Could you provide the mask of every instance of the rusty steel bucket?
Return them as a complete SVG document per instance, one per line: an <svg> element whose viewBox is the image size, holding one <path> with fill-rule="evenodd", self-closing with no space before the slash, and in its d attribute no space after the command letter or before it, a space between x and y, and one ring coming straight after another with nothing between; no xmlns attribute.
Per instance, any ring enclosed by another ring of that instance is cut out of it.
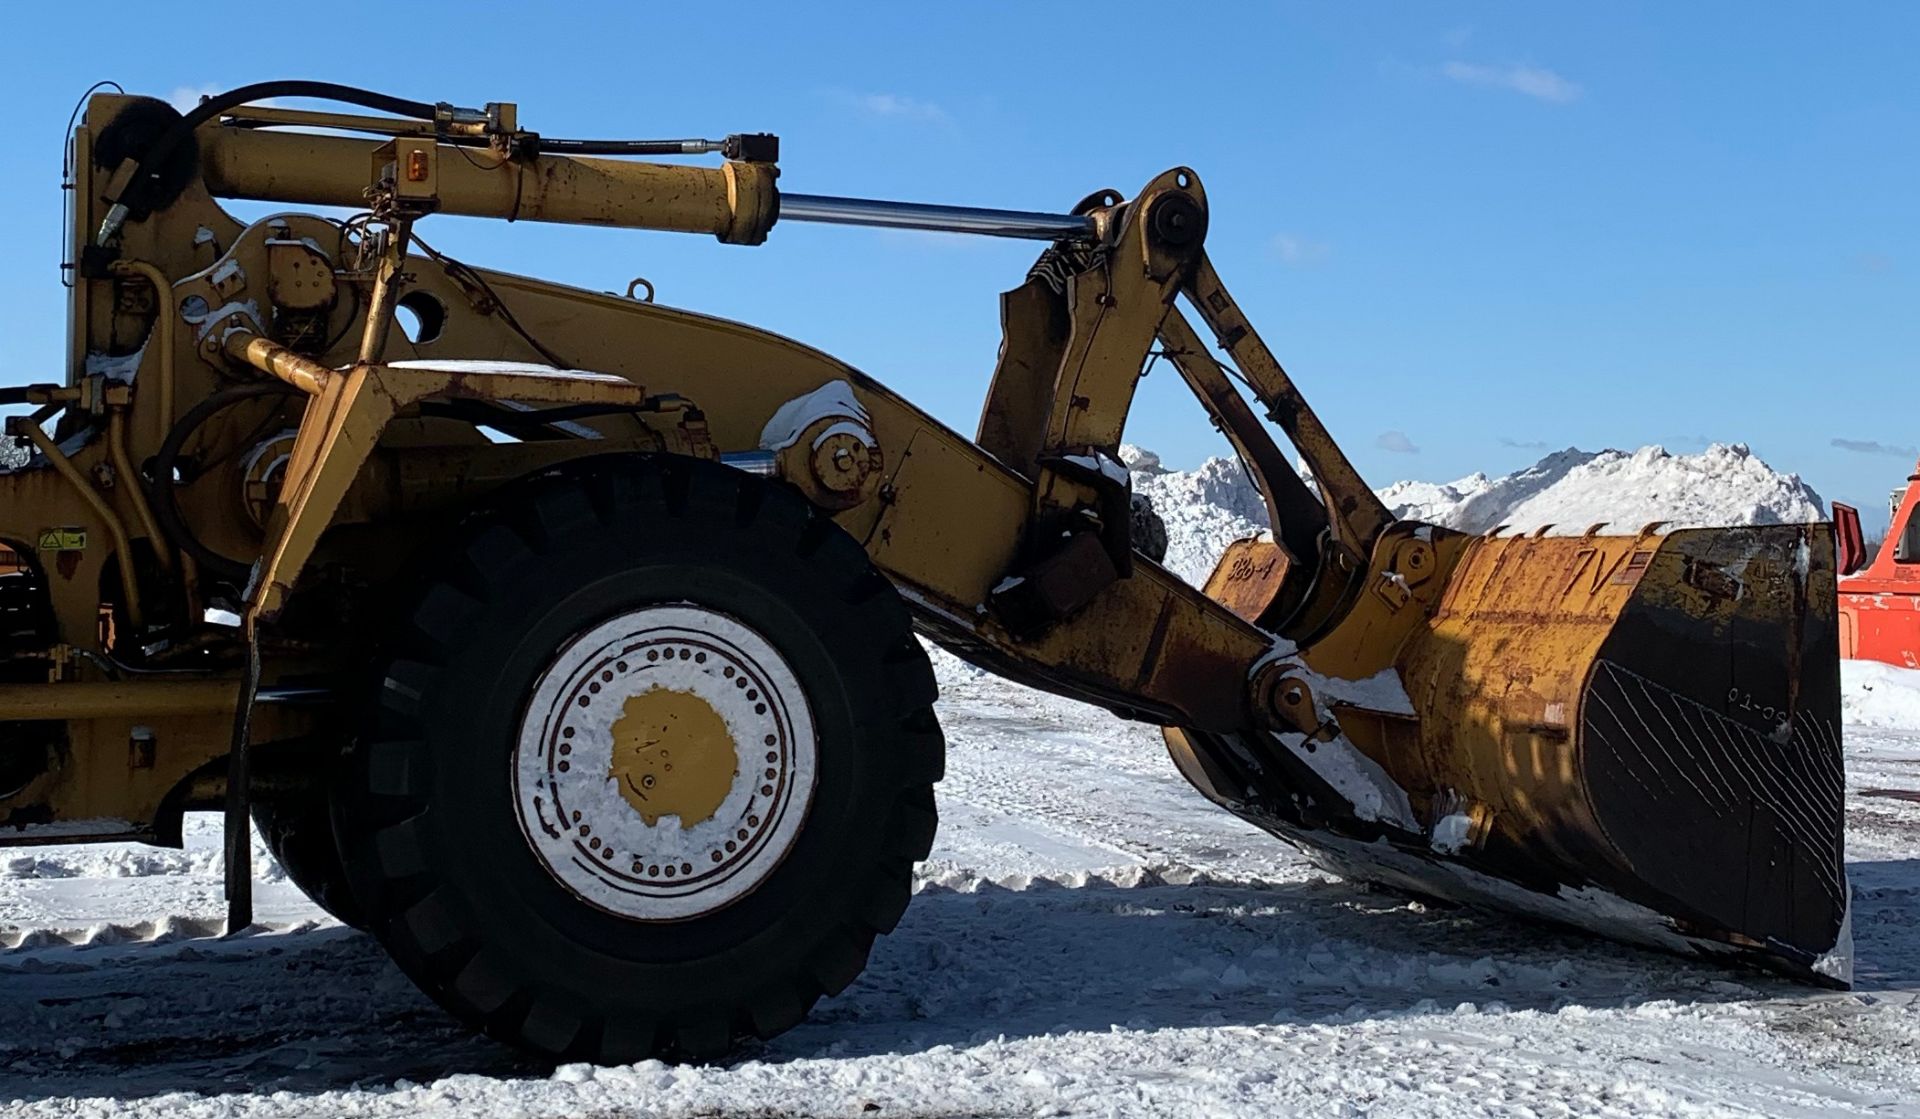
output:
<svg viewBox="0 0 1920 1119"><path fill-rule="evenodd" d="M1275 653L1286 687L1310 696L1314 713L1298 733L1253 727L1227 736L1173 728L1166 735L1176 765L1209 798L1296 845L1329 870L1439 898L1504 908L1656 947L1737 957L1814 982L1843 986L1851 980L1849 893L1843 862L1843 786L1833 537L1829 525L1763 526L1610 536L1483 538L1401 523L1381 543L1421 562L1366 588L1352 615L1321 642ZM1261 541L1232 547L1206 589L1228 606L1248 596L1233 584L1260 566Z"/></svg>

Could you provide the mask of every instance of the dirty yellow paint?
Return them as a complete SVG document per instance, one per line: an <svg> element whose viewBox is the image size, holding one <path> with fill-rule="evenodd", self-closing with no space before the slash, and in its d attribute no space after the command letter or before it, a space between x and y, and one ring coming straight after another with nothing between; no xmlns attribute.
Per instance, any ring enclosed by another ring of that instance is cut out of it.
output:
<svg viewBox="0 0 1920 1119"><path fill-rule="evenodd" d="M690 692L656 687L627 700L612 728L614 740L608 776L649 827L665 816L677 816L684 830L711 818L729 793L738 769L737 748L724 720L706 700Z"/></svg>

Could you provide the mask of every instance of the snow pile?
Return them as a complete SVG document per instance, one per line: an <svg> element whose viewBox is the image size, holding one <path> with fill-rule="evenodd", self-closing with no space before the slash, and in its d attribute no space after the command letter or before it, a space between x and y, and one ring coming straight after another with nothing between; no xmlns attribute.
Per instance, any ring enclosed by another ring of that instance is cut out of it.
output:
<svg viewBox="0 0 1920 1119"><path fill-rule="evenodd" d="M115 843L94 845L65 845L10 850L0 856L0 878L28 879L105 878L126 878L168 875L214 875L219 873L221 854L218 850L172 850L141 845Z"/></svg>
<svg viewBox="0 0 1920 1119"><path fill-rule="evenodd" d="M1900 730L1920 729L1920 670L1902 668L1875 661L1843 660L1841 664L1843 721L1849 725Z"/></svg>
<svg viewBox="0 0 1920 1119"><path fill-rule="evenodd" d="M1571 448L1551 454L1526 469L1493 480L1478 473L1445 485L1403 481L1378 492L1386 504L1400 517L1429 521L1466 532L1483 533L1504 524L1518 533L1553 524L1555 534L1578 534L1596 522L1607 522L1614 532L1634 532L1650 522L1663 521L1671 528L1805 522L1825 519L1823 500L1798 475L1777 473L1742 444L1714 444L1696 455L1674 455L1655 445L1632 452L1613 450L1590 453Z"/></svg>
<svg viewBox="0 0 1920 1119"><path fill-rule="evenodd" d="M1194 586L1202 585L1227 545L1235 540L1267 531L1266 509L1259 493L1237 460L1220 457L1209 459L1194 471L1166 471L1154 453L1123 445L1120 456L1131 471L1133 491L1148 498L1166 526L1169 544L1164 566Z"/></svg>
<svg viewBox="0 0 1920 1119"><path fill-rule="evenodd" d="M187 813L183 823L183 848L171 849L131 842L54 844L45 846L0 848L0 880L121 879L193 876L219 879L223 865L223 836L221 815L210 812ZM251 829L252 877L259 882L283 882L286 876L255 827Z"/></svg>
<svg viewBox="0 0 1920 1119"><path fill-rule="evenodd" d="M1544 494L1573 471L1607 455L1620 454L1611 450L1598 455L1571 448L1548 455L1528 468L1494 479L1478 472L1450 483L1401 481L1376 492L1397 517L1434 523L1481 533L1507 520L1502 519L1505 512ZM1644 450L1661 453L1660 448L1651 447Z"/></svg>
<svg viewBox="0 0 1920 1119"><path fill-rule="evenodd" d="M0 438L0 470L12 470L24 465L31 457L30 451L12 438Z"/></svg>
<svg viewBox="0 0 1920 1119"><path fill-rule="evenodd" d="M1777 473L1742 444L1714 444L1698 454L1675 455L1656 445L1630 452L1561 450L1522 470L1498 478L1476 473L1449 483L1402 481L1376 491L1395 516L1481 534L1501 525L1518 534L1551 524L1553 534L1577 534L1602 521L1612 533L1632 533L1657 520L1673 528L1819 521L1825 518L1823 499L1796 474ZM1265 507L1257 490L1236 459L1212 458L1193 471L1167 471L1152 452L1124 446L1121 457L1132 471L1134 491L1150 498L1167 526L1170 542L1166 566L1196 586L1204 580L1228 542L1266 529Z"/></svg>

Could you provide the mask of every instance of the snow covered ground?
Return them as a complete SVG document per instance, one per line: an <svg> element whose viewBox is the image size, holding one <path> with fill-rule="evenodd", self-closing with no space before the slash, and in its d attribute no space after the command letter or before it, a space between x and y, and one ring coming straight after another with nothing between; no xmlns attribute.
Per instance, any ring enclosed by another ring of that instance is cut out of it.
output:
<svg viewBox="0 0 1920 1119"><path fill-rule="evenodd" d="M1920 1114L1920 803L1898 794L1920 789L1920 672L1849 664L1846 675L1849 843L1859 986L1851 992L1818 991L1763 975L1606 944L1506 917L1428 906L1325 876L1278 842L1205 803L1174 773L1155 732L1078 704L1011 686L939 654L950 767L939 790L943 832L900 929L877 945L868 972L799 1028L720 1067L539 1068L457 1029L389 964L370 939L329 922L260 858L259 929L221 940L216 822L197 818L184 853L115 846L0 850L0 1116L1139 1116L1796 1116ZM1236 468L1135 478L1140 488L1208 496L1161 508L1199 578L1221 534L1258 526Z"/></svg>
<svg viewBox="0 0 1920 1119"><path fill-rule="evenodd" d="M374 1116L1043 1115L1920 1115L1920 804L1885 792L1920 789L1920 673L1848 667L1849 825L1860 986L1844 994L1607 944L1501 917L1430 907L1325 877L1276 842L1201 801L1172 771L1153 731L1064 700L1015 689L940 657L950 774L941 787L943 835L900 930L877 946L869 972L804 1026L724 1067L536 1068L455 1028L390 966L370 939L329 923L266 864L260 885L263 930L222 941L214 821L201 819L186 853L129 848L50 847L0 858L0 925L18 945L0 953L0 1115Z"/></svg>

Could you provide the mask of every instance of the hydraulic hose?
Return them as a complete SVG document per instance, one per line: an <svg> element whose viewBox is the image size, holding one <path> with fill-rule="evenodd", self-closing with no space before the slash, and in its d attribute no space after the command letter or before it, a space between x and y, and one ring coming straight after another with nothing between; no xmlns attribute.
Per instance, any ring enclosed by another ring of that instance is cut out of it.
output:
<svg viewBox="0 0 1920 1119"><path fill-rule="evenodd" d="M126 490L139 522L150 538L156 558L162 570L170 574L174 566L172 551L167 537L158 526L144 485L132 464L128 450L126 433L128 408L116 405L110 412L108 423L108 444L111 461Z"/></svg>
<svg viewBox="0 0 1920 1119"><path fill-rule="evenodd" d="M115 197L95 240L104 245L130 215L146 213L155 203L161 169L175 149L188 141L199 126L233 108L257 100L275 97L305 97L353 104L405 117L429 121L436 119L437 109L433 104L402 99L336 83L301 80L280 80L247 85L207 98L171 125L137 158L136 169L119 196Z"/></svg>
<svg viewBox="0 0 1920 1119"><path fill-rule="evenodd" d="M41 426L46 408L16 429L28 438L62 478L68 482L104 525L112 539L117 560L126 616L136 632L144 628L144 613L140 598L135 557L123 522L87 477L71 461ZM127 480L129 484L136 484L136 480Z"/></svg>
<svg viewBox="0 0 1920 1119"><path fill-rule="evenodd" d="M211 394L189 410L169 432L152 462L153 511L166 535L182 552L196 560L206 571L228 581L243 584L249 572L249 566L213 551L193 535L179 512L175 492L175 465L186 438L217 412L245 400L274 395L294 397L295 392L278 381L263 380L243 384Z"/></svg>
<svg viewBox="0 0 1920 1119"><path fill-rule="evenodd" d="M160 357L156 370L159 381L158 431L161 435L173 421L176 405L176 379L174 367L175 329L174 315L163 312L156 315L157 341ZM173 283L154 265L144 260L122 259L114 263L111 270L117 275L132 275L144 278L153 289L156 306L165 307L169 301Z"/></svg>
<svg viewBox="0 0 1920 1119"><path fill-rule="evenodd" d="M232 108L254 101L277 97L301 97L349 103L399 116L430 121L436 118L437 107L429 103L404 99L337 83L295 79L287 79L245 85L223 93L210 96L185 113L175 130L185 134ZM168 137L163 136L154 154L163 156Z"/></svg>

